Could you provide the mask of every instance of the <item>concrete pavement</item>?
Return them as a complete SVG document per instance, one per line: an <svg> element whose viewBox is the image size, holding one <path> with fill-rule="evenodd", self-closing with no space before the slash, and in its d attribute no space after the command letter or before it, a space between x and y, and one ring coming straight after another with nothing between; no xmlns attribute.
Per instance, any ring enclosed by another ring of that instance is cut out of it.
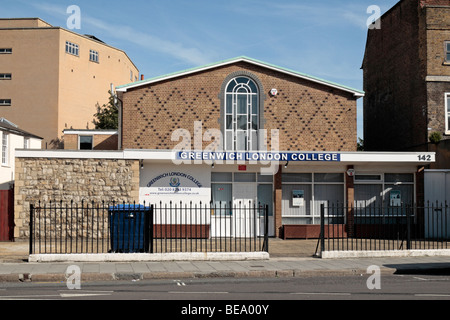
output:
<svg viewBox="0 0 450 320"><path fill-rule="evenodd" d="M174 279L224 277L301 277L315 275L331 274L348 275L367 275L367 268L374 265L379 267L381 273L413 273L420 274L429 273L450 274L450 256L395 257L330 259L313 258L318 240L291 240L271 239L269 249L270 257L264 260L226 261L162 261L140 262L96 262L32 263L28 262L28 243L0 243L0 282L65 282L71 274L69 267L77 266L81 272L82 281L136 280L159 279Z"/></svg>

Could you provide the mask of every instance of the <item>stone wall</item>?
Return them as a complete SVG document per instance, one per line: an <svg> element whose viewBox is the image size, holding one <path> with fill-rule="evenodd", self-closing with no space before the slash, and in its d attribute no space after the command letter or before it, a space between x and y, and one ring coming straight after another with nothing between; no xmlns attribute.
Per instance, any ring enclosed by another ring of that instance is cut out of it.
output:
<svg viewBox="0 0 450 320"><path fill-rule="evenodd" d="M26 239L29 235L29 218L30 204L35 204L39 201L43 202L58 201L80 203L84 200L90 202L114 201L119 202L139 202L139 160L83 159L59 159L37 158L16 158L15 207L15 227L14 238L19 239Z"/></svg>

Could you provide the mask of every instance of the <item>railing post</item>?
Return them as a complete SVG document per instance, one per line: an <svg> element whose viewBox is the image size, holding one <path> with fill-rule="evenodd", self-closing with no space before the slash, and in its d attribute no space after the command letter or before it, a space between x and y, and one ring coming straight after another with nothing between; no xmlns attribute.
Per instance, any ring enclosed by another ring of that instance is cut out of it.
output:
<svg viewBox="0 0 450 320"><path fill-rule="evenodd" d="M264 211L265 216L264 217L265 221L264 240L264 246L263 250L268 253L269 251L269 236L268 238L269 230L269 226L268 228L269 220L269 216L268 212L269 206L267 205L265 205L265 213Z"/></svg>
<svg viewBox="0 0 450 320"><path fill-rule="evenodd" d="M407 250L411 250L411 211L410 213L411 207L408 205L406 209L407 221Z"/></svg>
<svg viewBox="0 0 450 320"><path fill-rule="evenodd" d="M148 245L149 243L147 252L150 253L154 253L153 243L154 237L154 205L151 205L150 208L149 214L146 215L149 222L145 223L146 227L146 233L148 241Z"/></svg>
<svg viewBox="0 0 450 320"><path fill-rule="evenodd" d="M34 206L32 203L30 206L30 217L29 234L29 254L31 255L33 252L33 232L34 234L33 225L34 207Z"/></svg>
<svg viewBox="0 0 450 320"><path fill-rule="evenodd" d="M320 253L320 257L322 257L322 254L325 250L325 208L323 203L321 204L320 215L321 222L320 233Z"/></svg>

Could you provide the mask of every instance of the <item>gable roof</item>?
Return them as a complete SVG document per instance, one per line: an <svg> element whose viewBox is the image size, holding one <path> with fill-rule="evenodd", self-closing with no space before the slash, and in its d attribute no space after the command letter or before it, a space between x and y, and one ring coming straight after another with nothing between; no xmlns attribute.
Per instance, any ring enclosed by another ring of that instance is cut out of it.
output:
<svg viewBox="0 0 450 320"><path fill-rule="evenodd" d="M302 73L281 67L244 56L235 58L224 60L219 62L185 70L169 74L148 79L124 85L116 87L117 92L126 92L131 89L155 83L161 81L168 80L187 75L209 70L215 68L232 64L239 62L244 62L262 67L299 78L317 83L351 93L357 98L363 97L365 92L322 79Z"/></svg>
<svg viewBox="0 0 450 320"><path fill-rule="evenodd" d="M21 129L20 129L14 124L6 119L2 118L0 118L0 131L5 131L9 133L29 138L33 138L41 140L43 140L44 139L40 137Z"/></svg>

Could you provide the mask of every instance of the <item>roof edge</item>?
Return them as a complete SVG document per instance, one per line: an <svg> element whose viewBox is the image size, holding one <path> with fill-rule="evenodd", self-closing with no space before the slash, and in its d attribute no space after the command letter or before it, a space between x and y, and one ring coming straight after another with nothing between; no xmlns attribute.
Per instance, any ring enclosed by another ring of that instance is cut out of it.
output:
<svg viewBox="0 0 450 320"><path fill-rule="evenodd" d="M317 83L332 87L344 91L352 93L357 98L363 97L365 94L364 92L347 86L336 83L303 73L286 68L267 63L262 61L244 56L224 60L198 67L196 67L156 77L115 87L118 92L126 92L131 89L150 84L179 77L204 71L238 62L246 62L252 64L257 65L280 72Z"/></svg>

